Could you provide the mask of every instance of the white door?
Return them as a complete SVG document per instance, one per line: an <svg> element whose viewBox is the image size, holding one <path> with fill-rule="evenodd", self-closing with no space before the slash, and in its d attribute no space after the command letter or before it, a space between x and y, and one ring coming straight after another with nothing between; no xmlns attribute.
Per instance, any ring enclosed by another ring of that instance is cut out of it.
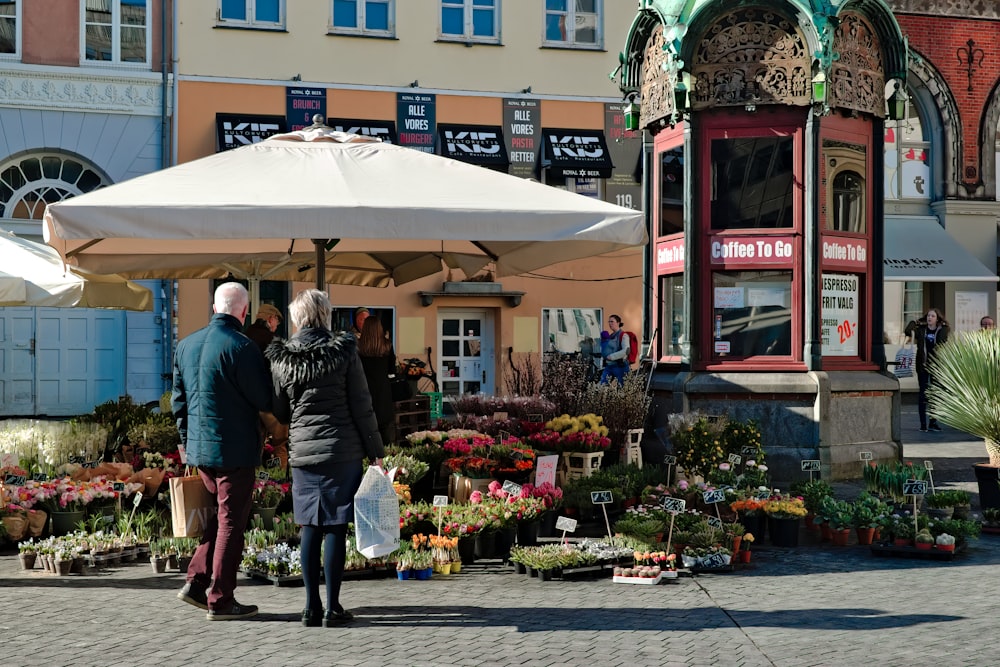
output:
<svg viewBox="0 0 1000 667"><path fill-rule="evenodd" d="M26 307L2 307L0 311L0 416L34 415L34 364L35 324L34 309Z"/></svg>
<svg viewBox="0 0 1000 667"><path fill-rule="evenodd" d="M479 393L494 394L495 357L493 321L492 311L486 309L464 310L441 309L438 313L438 370L439 386L445 400L450 396Z"/></svg>

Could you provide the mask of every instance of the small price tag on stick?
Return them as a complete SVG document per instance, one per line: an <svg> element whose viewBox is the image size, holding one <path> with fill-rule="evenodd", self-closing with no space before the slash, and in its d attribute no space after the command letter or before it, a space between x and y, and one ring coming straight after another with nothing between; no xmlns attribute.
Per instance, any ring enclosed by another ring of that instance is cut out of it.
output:
<svg viewBox="0 0 1000 667"><path fill-rule="evenodd" d="M447 495L434 495L432 502L432 506L437 508L438 519L437 522L437 532L440 537L441 531L441 527L443 515L443 507L447 506L449 500Z"/></svg>
<svg viewBox="0 0 1000 667"><path fill-rule="evenodd" d="M717 503L725 501L725 490L717 489L703 492L703 501L707 504L715 505L716 517L719 522L719 527L721 527L721 516Z"/></svg>
<svg viewBox="0 0 1000 667"><path fill-rule="evenodd" d="M591 500L593 504L601 506L606 526L608 536L611 537L612 535L610 524L607 512L607 505L613 502L613 493L609 490L604 491L591 491Z"/></svg>
<svg viewBox="0 0 1000 667"><path fill-rule="evenodd" d="M561 541L565 543L567 542L566 537L566 532L575 532L577 525L577 520L563 516L557 517L555 528L562 531Z"/></svg>
<svg viewBox="0 0 1000 667"><path fill-rule="evenodd" d="M502 490L512 497L520 497L522 490L522 486L514 482L508 480L503 483Z"/></svg>
<svg viewBox="0 0 1000 667"><path fill-rule="evenodd" d="M927 471L930 484L930 489L932 494L935 493L935 486L933 478L933 470L934 468L932 460L925 460L923 463L925 468Z"/></svg>
<svg viewBox="0 0 1000 667"><path fill-rule="evenodd" d="M813 481L813 472L820 472L821 468L821 464L820 460L801 460L801 471L808 471L810 476L810 481Z"/></svg>

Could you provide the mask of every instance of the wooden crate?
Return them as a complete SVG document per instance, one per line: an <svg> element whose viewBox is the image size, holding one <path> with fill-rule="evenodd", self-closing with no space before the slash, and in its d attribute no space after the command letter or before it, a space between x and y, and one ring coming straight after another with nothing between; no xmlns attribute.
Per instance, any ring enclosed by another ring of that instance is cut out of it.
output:
<svg viewBox="0 0 1000 667"><path fill-rule="evenodd" d="M565 472L565 480L572 480L592 476L594 472L600 469L604 453L602 452L593 452L589 453L563 453L563 464Z"/></svg>
<svg viewBox="0 0 1000 667"><path fill-rule="evenodd" d="M395 403L395 421L397 438L402 438L411 433L430 429L430 398L424 394L409 399Z"/></svg>
<svg viewBox="0 0 1000 667"><path fill-rule="evenodd" d="M620 459L623 463L636 465L640 470L642 467L642 460L641 443L644 431L643 429L631 429L626 432L626 439L621 451L621 455Z"/></svg>

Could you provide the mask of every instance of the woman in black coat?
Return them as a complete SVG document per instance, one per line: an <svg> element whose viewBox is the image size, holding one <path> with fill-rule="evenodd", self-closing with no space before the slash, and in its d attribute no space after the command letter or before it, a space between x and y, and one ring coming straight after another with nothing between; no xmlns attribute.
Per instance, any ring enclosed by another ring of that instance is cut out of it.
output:
<svg viewBox="0 0 1000 667"><path fill-rule="evenodd" d="M928 362L934 357L938 345L946 344L950 332L950 328L942 312L936 308L930 308L921 321L908 325L905 331L906 336L911 336L916 345L915 364L919 390L918 399L918 411L920 422L920 431L925 432L942 430L936 419L932 417L928 423L927 416L927 388L933 379L928 368Z"/></svg>
<svg viewBox="0 0 1000 667"><path fill-rule="evenodd" d="M302 619L305 626L333 626L348 622L354 617L339 602L340 586L345 563L347 524L353 520L353 500L362 480L363 459L367 457L380 466L384 450L353 334L330 332L331 307L326 293L318 290L308 290L299 294L288 307L291 321L298 330L288 341L277 339L267 348L274 384L274 415L280 422L289 424L289 461L292 473L294 520L302 526L301 559L307 600ZM319 595L321 546L326 586L326 609L325 614Z"/></svg>
<svg viewBox="0 0 1000 667"><path fill-rule="evenodd" d="M384 445L393 443L395 439L395 411L389 379L389 375L398 373L396 357L391 344L378 317L368 317L364 322L358 344L358 350L371 396L380 434Z"/></svg>

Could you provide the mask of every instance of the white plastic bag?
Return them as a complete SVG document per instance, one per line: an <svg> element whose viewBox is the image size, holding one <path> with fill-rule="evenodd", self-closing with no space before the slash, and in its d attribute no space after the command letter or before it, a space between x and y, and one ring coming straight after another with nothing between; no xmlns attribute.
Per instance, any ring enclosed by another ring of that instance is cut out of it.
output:
<svg viewBox="0 0 1000 667"><path fill-rule="evenodd" d="M388 554L398 549L400 545L399 515L399 502L392 483L394 471L384 472L377 466L369 466L354 499L354 515L357 549L365 558L377 558Z"/></svg>
<svg viewBox="0 0 1000 667"><path fill-rule="evenodd" d="M897 351L895 359L895 366L893 370L894 375L898 378L912 377L914 372L915 350L912 345L906 345Z"/></svg>

